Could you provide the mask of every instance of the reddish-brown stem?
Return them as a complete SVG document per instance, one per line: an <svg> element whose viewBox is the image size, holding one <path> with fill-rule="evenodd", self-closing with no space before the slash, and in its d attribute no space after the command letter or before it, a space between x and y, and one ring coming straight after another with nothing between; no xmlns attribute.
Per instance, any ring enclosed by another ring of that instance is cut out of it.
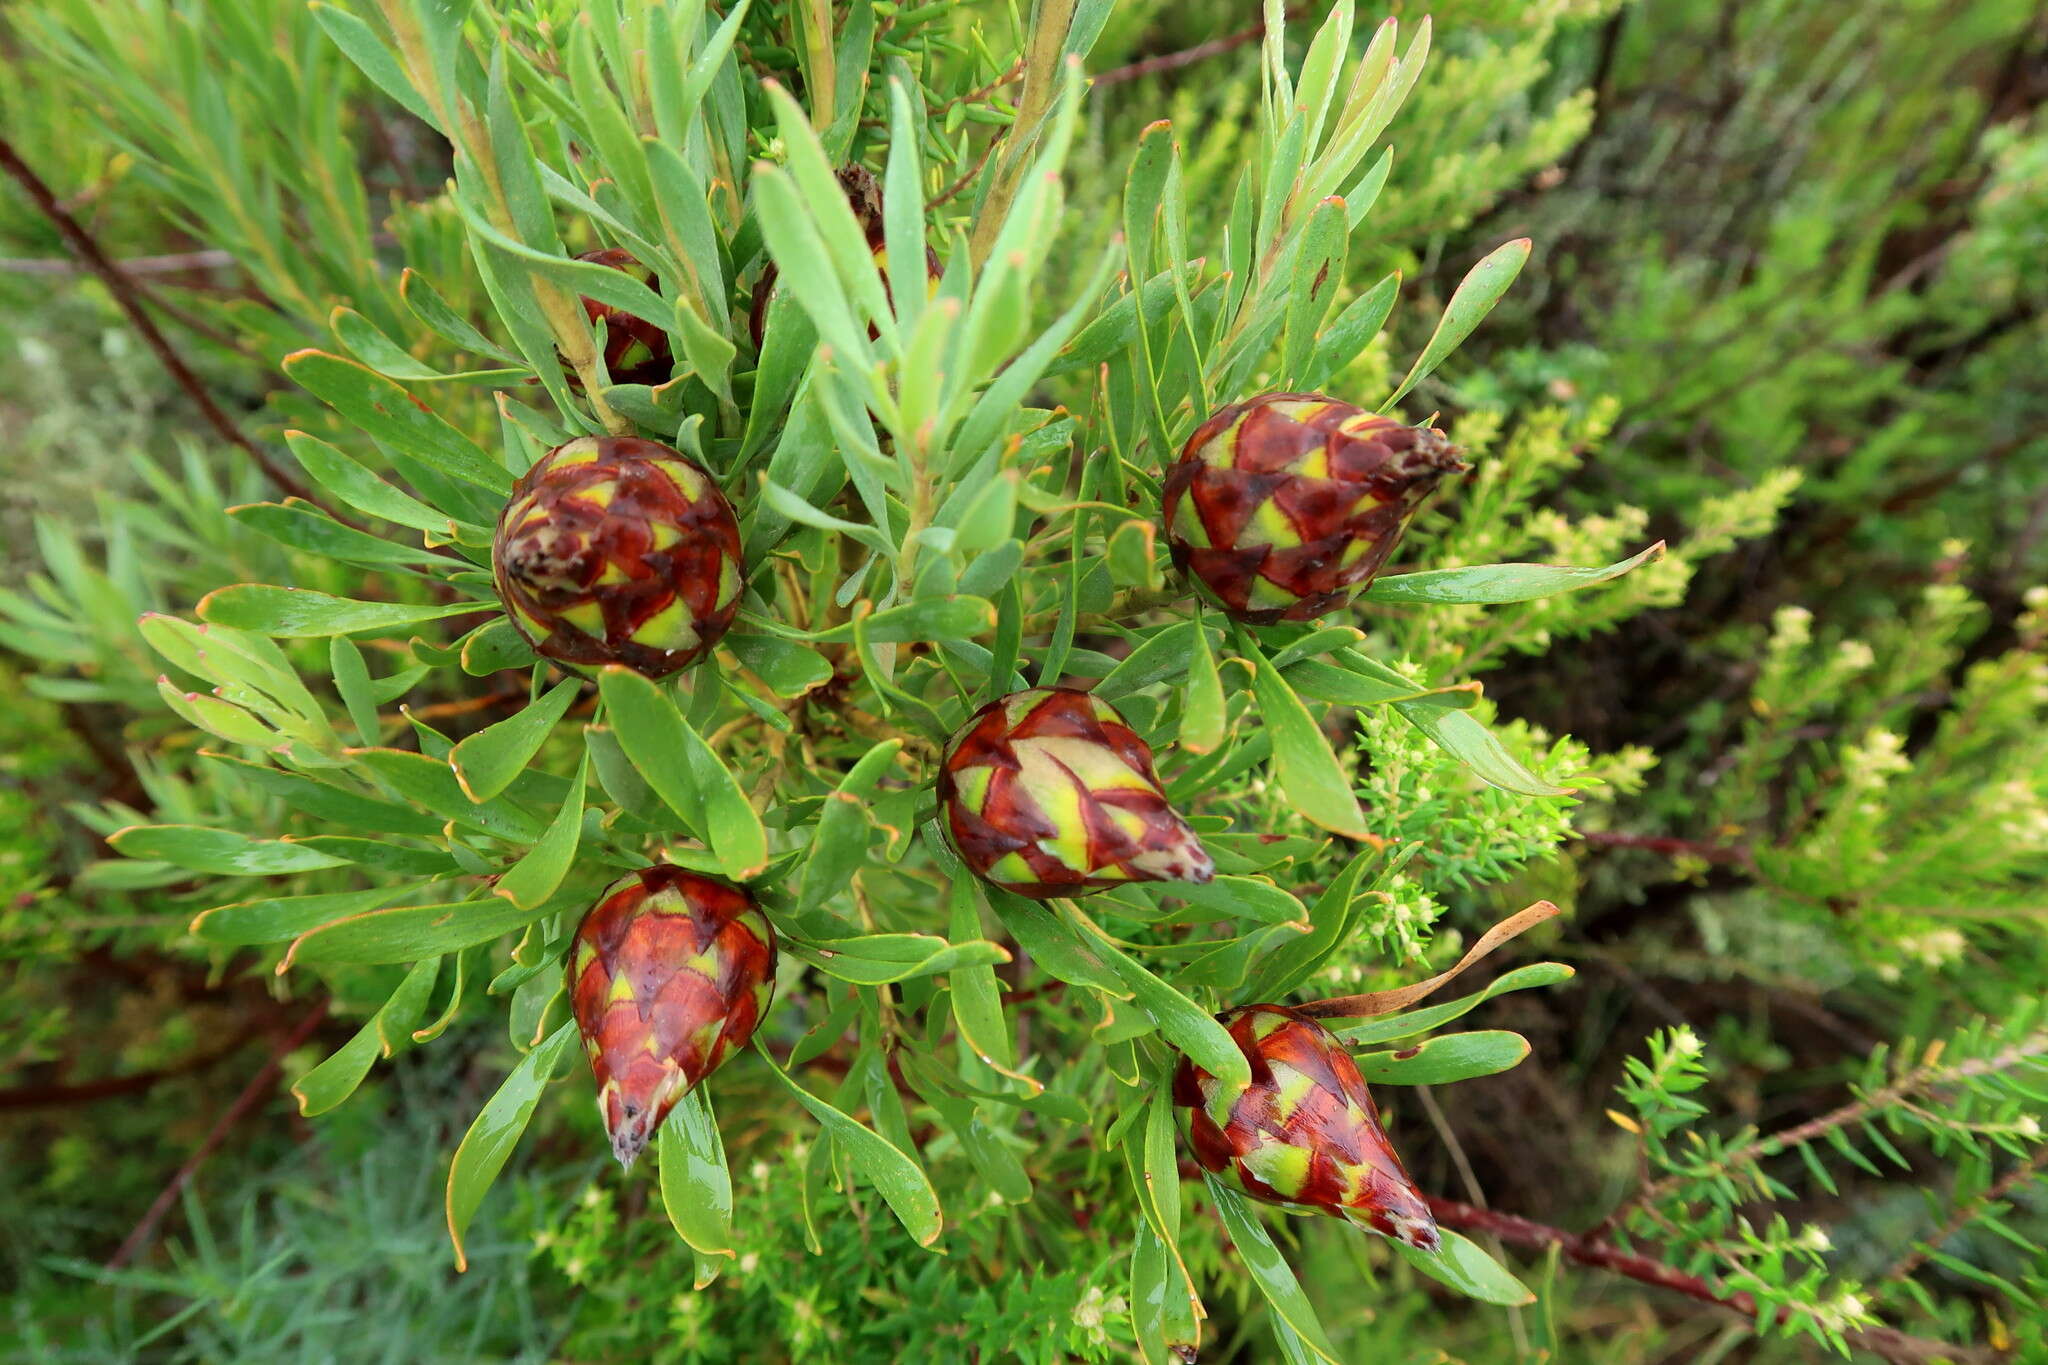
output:
<svg viewBox="0 0 2048 1365"><path fill-rule="evenodd" d="M311 1010L278 1046L179 1169L107 1263L107 1269L117 1269L129 1263L153 1238L160 1224L200 1168L225 1141L235 1127L269 1096L281 1073L285 1057L310 1038L328 1015L329 1003L325 1000Z"/></svg>
<svg viewBox="0 0 2048 1365"><path fill-rule="evenodd" d="M1983 1191L1977 1198L1967 1201L1955 1210L1949 1219L1940 1229L1898 1260L1886 1273L1885 1279L1899 1279L1911 1275L1936 1251L1971 1222L1984 1215L1989 1208L2021 1185L2039 1177L2048 1163L2048 1145L2036 1149L2028 1159L2016 1166Z"/></svg>
<svg viewBox="0 0 2048 1365"><path fill-rule="evenodd" d="M250 455L282 492L321 507L320 501L309 489L248 438L218 404L144 309L133 281L104 253L94 238L62 206L45 181L20 157L11 141L0 136L0 168L16 181L90 272L102 282L153 353L197 407L210 426L223 439Z"/></svg>
<svg viewBox="0 0 2048 1365"><path fill-rule="evenodd" d="M1495 1236L1503 1243L1541 1251L1556 1246L1563 1258L1576 1264L1613 1273L1755 1319L1758 1307L1750 1293L1726 1294L1708 1281L1657 1260L1584 1235L1471 1204L1431 1196L1427 1200L1440 1226ZM1844 1332L1851 1343L1899 1365L1944 1360L1961 1365L1998 1359L1985 1349L1915 1337L1892 1328L1874 1327Z"/></svg>
<svg viewBox="0 0 2048 1365"><path fill-rule="evenodd" d="M1091 80L1097 87L1122 83L1183 68L1262 40L1266 33L1266 25L1262 22L1245 29L1175 52L1143 59L1102 73ZM1297 4L1286 11L1286 17L1291 20L1300 16L1306 7Z"/></svg>
<svg viewBox="0 0 2048 1365"><path fill-rule="evenodd" d="M261 1030L261 1024L243 1030L225 1045L166 1067L69 1085L24 1086L0 1091L0 1111L17 1110L91 1103L104 1099L144 1092L167 1080L204 1070L233 1055Z"/></svg>

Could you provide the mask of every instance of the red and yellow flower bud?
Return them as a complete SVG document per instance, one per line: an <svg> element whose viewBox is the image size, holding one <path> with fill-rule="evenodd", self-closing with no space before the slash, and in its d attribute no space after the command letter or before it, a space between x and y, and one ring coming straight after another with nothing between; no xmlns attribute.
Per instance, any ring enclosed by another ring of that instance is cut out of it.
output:
<svg viewBox="0 0 2048 1365"><path fill-rule="evenodd" d="M776 962L775 931L745 891L723 882L663 864L635 873L612 886L578 926L570 956L567 987L597 1085L599 1107L617 1159L629 1168L679 1098L750 1040L772 997Z"/></svg>
<svg viewBox="0 0 2048 1365"><path fill-rule="evenodd" d="M1281 393L1261 396L1220 409L1194 432L1164 481L1163 517L1175 564L1228 613L1251 624L1312 620L1345 604L1380 572L1420 504L1445 474L1466 469L1447 436L1432 428L1412 427L1321 395Z"/></svg>
<svg viewBox="0 0 2048 1365"><path fill-rule="evenodd" d="M607 372L614 383L657 385L668 382L673 372L672 348L666 331L654 322L586 296L580 299L591 324L605 323L604 358ZM619 248L606 248L580 254L577 260L596 263L638 276L651 289L659 289L655 275L645 270L631 253Z"/></svg>
<svg viewBox="0 0 2048 1365"><path fill-rule="evenodd" d="M1263 1201L1338 1215L1422 1251L1438 1251L1439 1236L1434 1217L1390 1144L1359 1068L1334 1035L1311 1017L1280 1005L1251 1005L1221 1017L1251 1068L1251 1084L1233 1089L1183 1056L1174 1079L1174 1102L1185 1109L1190 1142L1197 1161L1210 1173L1231 1173L1248 1194Z"/></svg>
<svg viewBox="0 0 2048 1365"><path fill-rule="evenodd" d="M582 437L549 451L518 481L498 523L492 551L496 586L511 621L540 654L567 664L592 667L619 662L653 678L667 675L702 658L728 629L737 611L744 580L739 528L731 505L707 473L687 457L658 442L628 437Z"/></svg>
<svg viewBox="0 0 2048 1365"><path fill-rule="evenodd" d="M938 790L950 839L970 869L998 887L1032 898L1067 896L1135 882L1212 880L1214 865L1192 829L1169 805L1157 778L1150 749L1113 707L1081 690L1040 688L1011 694L980 709L951 742L939 775Z"/></svg>
<svg viewBox="0 0 2048 1365"><path fill-rule="evenodd" d="M873 175L863 167L856 165L841 169L837 176L864 234L882 283L884 293L893 308L893 292L889 279L887 247L880 188ZM753 291L749 319L749 333L757 354L763 345L767 312L778 281L778 269L771 263L764 270ZM927 244L925 251L928 297L935 293L944 273L942 264L936 253ZM868 331L871 341L880 334L872 325Z"/></svg>

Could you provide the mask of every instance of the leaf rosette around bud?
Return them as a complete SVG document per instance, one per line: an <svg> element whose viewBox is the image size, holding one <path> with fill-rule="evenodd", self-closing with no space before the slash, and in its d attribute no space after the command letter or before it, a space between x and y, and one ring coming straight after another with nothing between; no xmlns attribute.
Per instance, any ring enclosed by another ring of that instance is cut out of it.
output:
<svg viewBox="0 0 2048 1365"><path fill-rule="evenodd" d="M1415 512L1444 475L1467 468L1446 436L1433 428L1411 427L1320 394L1275 393L1226 406L1196 429L1164 480L1162 511L1174 563L1230 615L1253 624L1312 620L1346 604L1383 568Z"/></svg>
<svg viewBox="0 0 2048 1365"><path fill-rule="evenodd" d="M661 864L614 883L579 925L570 954L568 984L571 1002L598 1088L598 1105L617 1159L629 1167L678 1100L751 1039L773 996L776 956L776 934L746 891L678 867Z"/></svg>
<svg viewBox="0 0 2048 1365"><path fill-rule="evenodd" d="M654 386L669 382L673 372L672 349L668 335L659 324L585 295L580 301L591 324L605 324L604 358L606 370L613 382ZM651 289L658 289L658 280L629 252L620 248L604 248L580 254L576 260L607 266L638 277Z"/></svg>
<svg viewBox="0 0 2048 1365"><path fill-rule="evenodd" d="M727 630L737 611L744 581L739 528L731 505L705 470L680 453L656 442L632 437L582 437L549 451L519 480L499 520L492 549L497 590L512 623L540 654L567 664L592 667L619 662L649 677L663 677L701 659Z"/></svg>
<svg viewBox="0 0 2048 1365"><path fill-rule="evenodd" d="M1230 1087L1183 1056L1174 1079L1174 1102L1185 1110L1190 1143L1199 1164L1212 1173L1232 1173L1247 1194L1267 1202L1337 1215L1422 1251L1437 1252L1440 1241L1436 1222L1385 1135L1373 1100L1355 1062L1334 1035L1309 1016L1279 1005L1250 1005L1220 1017L1250 1066L1252 1081L1243 1088Z"/></svg>
<svg viewBox="0 0 2048 1365"><path fill-rule="evenodd" d="M1113 706L1080 690L1043 688L1011 694L981 708L952 740L942 766L938 786L946 830L968 867L998 887L1032 898L1067 896L1138 881L1208 882L1214 875L1213 862L1186 821L1168 804L1156 775L1151 751Z"/></svg>

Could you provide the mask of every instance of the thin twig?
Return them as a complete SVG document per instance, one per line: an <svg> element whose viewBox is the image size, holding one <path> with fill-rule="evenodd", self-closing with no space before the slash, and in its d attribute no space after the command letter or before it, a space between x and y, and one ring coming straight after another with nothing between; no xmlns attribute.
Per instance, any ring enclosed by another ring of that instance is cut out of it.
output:
<svg viewBox="0 0 2048 1365"><path fill-rule="evenodd" d="M2033 1154L1983 1191L1979 1196L1960 1205L1941 1229L1898 1260L1885 1274L1886 1279L1902 1279L1914 1273L1930 1256L1971 1222L1982 1216L1989 1207L2022 1185L2039 1176L2048 1164L2048 1144L2036 1149Z"/></svg>
<svg viewBox="0 0 2048 1365"><path fill-rule="evenodd" d="M1143 59L1102 73L1091 80L1096 87L1122 83L1183 68L1262 40L1266 34L1266 25L1261 22L1244 30L1199 44L1184 50ZM1297 4L1286 11L1286 17L1291 20L1300 16L1307 7Z"/></svg>
<svg viewBox="0 0 2048 1365"><path fill-rule="evenodd" d="M329 1002L323 1001L310 1011L281 1043L179 1169L107 1263L107 1269L119 1269L131 1261L152 1240L163 1219L201 1167L224 1142L236 1126L270 1094L280 1076L285 1058L310 1038L329 1013Z"/></svg>
<svg viewBox="0 0 2048 1365"><path fill-rule="evenodd" d="M236 254L225 249L213 248L195 251L125 258L115 263L122 273L130 276L172 273L194 270L225 268L239 263ZM88 271L88 267L69 257L0 258L0 273L43 276L72 276Z"/></svg>
<svg viewBox="0 0 2048 1365"><path fill-rule="evenodd" d="M224 1046L207 1051L165 1067L68 1085L23 1086L0 1091L0 1111L19 1110L91 1103L110 1098L142 1093L165 1081L205 1070L235 1054L262 1029L257 1025L243 1030Z"/></svg>
<svg viewBox="0 0 2048 1365"><path fill-rule="evenodd" d="M0 167L17 182L91 273L100 279L154 354L198 408L219 436L251 456L282 492L321 507L314 493L251 441L219 405L143 308L134 284L106 254L78 221L65 211L46 182L20 157L11 141L0 136Z"/></svg>
<svg viewBox="0 0 2048 1365"><path fill-rule="evenodd" d="M1727 1294L1703 1278L1648 1257L1587 1236L1471 1204L1429 1196L1428 1204L1439 1225L1462 1231L1490 1234L1504 1243L1540 1250L1556 1247L1565 1259L1582 1266L1609 1271L1651 1286L1665 1289L1755 1320L1759 1309L1753 1296L1747 1293ZM1949 1361L1956 1365L1987 1365L1999 1356L1983 1348L1916 1337L1886 1326L1845 1331L1847 1341L1899 1365L1917 1365L1921 1362Z"/></svg>

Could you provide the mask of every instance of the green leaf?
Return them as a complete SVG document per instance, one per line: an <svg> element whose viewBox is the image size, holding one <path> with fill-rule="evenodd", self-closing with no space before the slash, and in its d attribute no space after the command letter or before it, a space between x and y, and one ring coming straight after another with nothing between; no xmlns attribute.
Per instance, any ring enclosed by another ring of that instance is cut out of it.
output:
<svg viewBox="0 0 2048 1365"><path fill-rule="evenodd" d="M1661 540L1630 558L1604 567L1571 567L1512 563L1433 570L1376 579L1363 595L1368 600L1380 602L1418 602L1440 604L1499 604L1531 600L1612 580L1663 554L1665 544Z"/></svg>
<svg viewBox="0 0 2048 1365"><path fill-rule="evenodd" d="M485 803L502 793L527 766L577 697L582 681L573 677L556 685L551 691L516 714L472 734L457 743L449 758L464 793L472 802Z"/></svg>
<svg viewBox="0 0 2048 1365"><path fill-rule="evenodd" d="M1136 1005L1168 1039L1198 1065L1212 1074L1227 1091L1250 1084L1250 1064L1236 1042L1211 1013L1118 949L1103 932L1079 911L1070 908L1064 918L1095 939L1091 946L1120 978Z"/></svg>
<svg viewBox="0 0 2048 1365"><path fill-rule="evenodd" d="M765 1049L756 1049L768 1069L821 1124L846 1154L856 1170L877 1189L908 1232L920 1245L930 1247L937 1241L944 1224L939 1199L921 1165L872 1130L806 1090L785 1073Z"/></svg>
<svg viewBox="0 0 2048 1365"><path fill-rule="evenodd" d="M1210 754L1223 743L1228 733L1228 713L1219 673L1205 628L1198 618L1188 654L1188 665L1183 701L1182 723L1178 735L1179 746L1194 754Z"/></svg>
<svg viewBox="0 0 2048 1365"><path fill-rule="evenodd" d="M1331 196L1314 205L1299 238L1287 307L1283 347L1282 388L1298 381L1307 371L1322 321L1343 279L1349 226L1344 199Z"/></svg>
<svg viewBox="0 0 2048 1365"><path fill-rule="evenodd" d="M1440 1036L1410 1048L1361 1054L1357 1059L1362 1076L1371 1084L1432 1085L1443 1084L1501 1072L1518 1065L1529 1054L1530 1045L1522 1035L1507 1031L1478 1031Z"/></svg>
<svg viewBox="0 0 2048 1365"><path fill-rule="evenodd" d="M1351 1046L1382 1042L1429 1032L1470 1012L1481 1003L1507 992L1559 984L1575 977L1574 969L1563 963L1545 962L1528 964L1500 975L1479 992L1445 1003L1396 1014L1368 1018L1326 1020L1326 1025Z"/></svg>
<svg viewBox="0 0 2048 1365"><path fill-rule="evenodd" d="M653 683L624 667L613 665L601 670L600 690L620 745L654 791L711 847L726 875L741 882L758 874L768 861L766 831L737 779Z"/></svg>
<svg viewBox="0 0 2048 1365"><path fill-rule="evenodd" d="M777 696L788 698L798 697L829 680L833 674L832 664L821 654L796 642L770 635L731 632L721 642Z"/></svg>
<svg viewBox="0 0 2048 1365"><path fill-rule="evenodd" d="M574 1020L562 1024L546 1041L523 1058L472 1123L452 1159L447 1187L446 1216L458 1270L468 1269L462 1237L486 1193L498 1176L529 1122L541 1094L578 1034Z"/></svg>
<svg viewBox="0 0 2048 1365"><path fill-rule="evenodd" d="M1180 679L1187 676L1196 644L1193 634L1200 629L1194 621L1182 621L1159 629L1142 640L1092 690L1095 696L1111 701L1168 679Z"/></svg>
<svg viewBox="0 0 2048 1365"><path fill-rule="evenodd" d="M1481 1247L1459 1233L1448 1229L1440 1229L1440 1250L1433 1255L1394 1241L1391 1245L1416 1269L1475 1299L1492 1304L1514 1307L1533 1303L1537 1296Z"/></svg>
<svg viewBox="0 0 2048 1365"><path fill-rule="evenodd" d="M590 756L585 748L568 796L540 840L499 880L495 893L526 909L537 908L554 895L576 857L582 829Z"/></svg>
<svg viewBox="0 0 2048 1365"><path fill-rule="evenodd" d="M1318 390L1353 361L1371 342L1384 325L1398 297L1401 276L1398 271L1389 274L1351 302L1316 340L1312 356L1301 375L1304 388Z"/></svg>
<svg viewBox="0 0 2048 1365"><path fill-rule="evenodd" d="M1262 719L1272 739L1272 760L1278 785L1298 812L1318 825L1349 837L1364 838L1371 832L1327 736L1290 686L1241 632L1240 648L1254 668L1253 693Z"/></svg>
<svg viewBox="0 0 2048 1365"><path fill-rule="evenodd" d="M411 1042L411 1034L421 1018L440 969L441 959L437 957L417 962L378 1011L344 1047L307 1072L290 1087L300 1106L301 1114L309 1117L330 1111L350 1096L360 1085L378 1056L389 1058Z"/></svg>
<svg viewBox="0 0 2048 1365"><path fill-rule="evenodd" d="M540 658L507 617L498 617L474 629L460 641L460 664L463 672L471 676L482 677L509 669L530 667Z"/></svg>
<svg viewBox="0 0 2048 1365"><path fill-rule="evenodd" d="M1528 259L1533 245L1529 238L1520 238L1501 245L1477 263L1456 288L1428 343L1396 390L1378 407L1381 412L1392 408L1465 340L1508 289Z"/></svg>
<svg viewBox="0 0 2048 1365"><path fill-rule="evenodd" d="M272 840L257 840L235 832L194 825L130 826L111 835L108 842L126 857L164 862L193 871L223 876L266 876L290 874L344 865L344 860L298 844Z"/></svg>
<svg viewBox="0 0 2048 1365"><path fill-rule="evenodd" d="M1121 977L1094 946L1043 905L991 886L987 893L991 906L1015 942L1029 954L1034 964L1061 981L1108 991L1121 998L1129 998ZM932 824L926 826L928 846L939 843Z"/></svg>
<svg viewBox="0 0 2048 1365"><path fill-rule="evenodd" d="M677 1233L699 1258L695 1289L705 1288L718 1273L719 1259L735 1257L731 1224L733 1192L725 1150L705 1088L699 1085L685 1093L657 1132L657 1157L660 1194L664 1208Z"/></svg>
<svg viewBox="0 0 2048 1365"><path fill-rule="evenodd" d="M799 909L809 910L848 887L865 858L870 838L870 809L876 788L903 748L901 739L890 739L874 745L847 773L837 788L824 799L803 864L797 901Z"/></svg>
<svg viewBox="0 0 2048 1365"><path fill-rule="evenodd" d="M355 891L261 899L218 906L200 913L191 923L190 932L206 942L230 946L248 946L287 941L326 924L382 907L405 893L405 887L384 887Z"/></svg>
<svg viewBox="0 0 2048 1365"><path fill-rule="evenodd" d="M1432 695L1393 703L1402 716L1487 783L1512 791L1539 796L1570 796L1572 789L1551 784L1538 777L1507 751L1500 739L1468 712Z"/></svg>
<svg viewBox="0 0 2048 1365"><path fill-rule="evenodd" d="M1203 1177L1228 1235L1254 1281L1274 1311L1319 1358L1331 1365L1342 1365L1314 1309L1284 1257L1241 1195L1210 1174Z"/></svg>
<svg viewBox="0 0 2048 1365"><path fill-rule="evenodd" d="M487 803L474 803L462 789L449 763L413 751L374 747L347 750L348 756L391 785L399 794L442 817L484 834L527 846L537 841L544 827L537 818L512 803L510 796L503 794Z"/></svg>
<svg viewBox="0 0 2048 1365"><path fill-rule="evenodd" d="M547 907L523 908L498 895L481 899L445 904L405 907L362 913L308 932L296 941L291 955L294 961L321 964L371 965L409 962L491 941L540 918Z"/></svg>
<svg viewBox="0 0 2048 1365"><path fill-rule="evenodd" d="M502 497L509 494L514 481L511 473L445 420L416 404L402 386L358 363L315 350L304 350L287 357L282 365L287 374L387 449L416 459L438 471Z"/></svg>
<svg viewBox="0 0 2048 1365"><path fill-rule="evenodd" d="M948 971L961 967L1002 964L1011 960L1011 955L999 945L981 939L952 944L934 934L873 934L849 939L807 941L784 935L782 949L833 977L863 985L880 985Z"/></svg>
<svg viewBox="0 0 2048 1365"><path fill-rule="evenodd" d="M474 602L447 604L415 604L359 601L302 589L243 583L211 592L199 604L197 612L204 621L282 638L306 638L394 630L442 618L497 610L496 606Z"/></svg>
<svg viewBox="0 0 2048 1365"><path fill-rule="evenodd" d="M870 614L862 621L862 632L868 644L905 643L971 639L993 629L996 617L993 605L983 598L958 595L929 597ZM852 623L806 637L818 643L846 643L854 640Z"/></svg>

